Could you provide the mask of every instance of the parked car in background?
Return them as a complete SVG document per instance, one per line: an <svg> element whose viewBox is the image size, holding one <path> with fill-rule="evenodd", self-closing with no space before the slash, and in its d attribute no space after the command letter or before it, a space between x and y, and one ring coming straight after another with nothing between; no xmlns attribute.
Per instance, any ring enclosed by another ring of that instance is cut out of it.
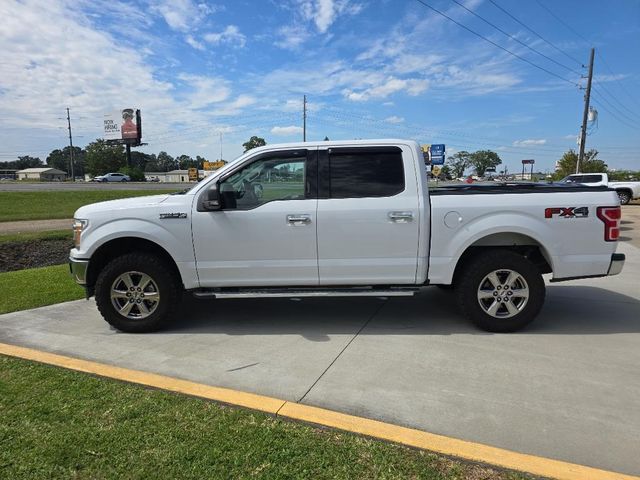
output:
<svg viewBox="0 0 640 480"><path fill-rule="evenodd" d="M121 173L108 173L103 175L94 177L91 181L100 182L127 182L131 180L129 176Z"/></svg>
<svg viewBox="0 0 640 480"><path fill-rule="evenodd" d="M577 183L589 186L608 186L608 187L616 190L621 204L624 205L628 204L632 199L634 200L640 198L640 182L610 182L606 173L590 173L586 174L571 174L559 181L562 183Z"/></svg>

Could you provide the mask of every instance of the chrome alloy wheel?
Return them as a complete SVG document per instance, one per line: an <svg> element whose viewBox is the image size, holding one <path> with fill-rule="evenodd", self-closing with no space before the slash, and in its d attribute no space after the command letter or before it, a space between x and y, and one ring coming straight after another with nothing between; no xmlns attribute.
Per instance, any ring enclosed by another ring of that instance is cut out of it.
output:
<svg viewBox="0 0 640 480"><path fill-rule="evenodd" d="M517 272L507 269L501 269L492 272L485 276L481 282L477 291L477 298L480 305L484 312L493 317L502 319L513 317L522 311L525 307L529 299L529 289L524 277Z"/></svg>
<svg viewBox="0 0 640 480"><path fill-rule="evenodd" d="M122 274L116 278L111 287L110 294L111 301L116 311L121 315L129 319L136 320L143 319L154 313L159 304L160 297L159 290L155 282L150 276L144 273L135 271L130 271Z"/></svg>

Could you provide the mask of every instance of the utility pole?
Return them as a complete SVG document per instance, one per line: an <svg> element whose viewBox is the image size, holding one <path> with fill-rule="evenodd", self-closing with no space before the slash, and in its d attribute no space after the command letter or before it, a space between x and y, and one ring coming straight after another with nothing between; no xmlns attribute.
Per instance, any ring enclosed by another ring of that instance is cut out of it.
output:
<svg viewBox="0 0 640 480"><path fill-rule="evenodd" d="M586 134L590 99L592 80L595 48L591 48L587 85L585 95L585 100L583 118L581 130L579 151L579 155L576 167L576 173L580 173L581 168L584 158L584 154L586 139Z"/></svg>
<svg viewBox="0 0 640 480"><path fill-rule="evenodd" d="M67 112L68 130L69 134L70 156L70 166L72 182L73 180L75 183L74 167L74 157L72 139L72 133L70 119L70 110L68 107L66 108Z"/></svg>
<svg viewBox="0 0 640 480"><path fill-rule="evenodd" d="M220 131L220 161L224 160L223 159L222 154L222 131Z"/></svg>
<svg viewBox="0 0 640 480"><path fill-rule="evenodd" d="M306 95L304 95L303 98L303 142L306 142L306 106L307 102L306 101Z"/></svg>

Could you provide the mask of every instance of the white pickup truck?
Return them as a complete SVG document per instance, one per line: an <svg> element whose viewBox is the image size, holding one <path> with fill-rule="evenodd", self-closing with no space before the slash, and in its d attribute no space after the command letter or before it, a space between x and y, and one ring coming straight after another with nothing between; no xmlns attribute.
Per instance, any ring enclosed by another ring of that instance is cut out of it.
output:
<svg viewBox="0 0 640 480"><path fill-rule="evenodd" d="M273 145L253 149L183 193L110 201L84 206L75 213L74 227L75 248L70 251L70 270L76 281L86 287L87 298L95 294L97 306L105 319L119 331L144 332L158 329L170 318L179 316L180 300L185 291L199 297L222 298L340 296L410 296L428 284L455 288L461 311L483 330L503 332L518 330L535 318L544 303L545 289L542 274L551 273L554 281L619 274L626 258L616 252L621 209L615 192L605 187L564 186L536 184L465 185L428 189L422 151L416 141L371 140Z"/></svg>
<svg viewBox="0 0 640 480"><path fill-rule="evenodd" d="M584 173L582 174L575 174L569 175L560 180L560 183L577 183L589 186L606 186L616 191L618 195L621 204L626 205L632 200L640 198L640 182L623 182L609 181L607 173Z"/></svg>

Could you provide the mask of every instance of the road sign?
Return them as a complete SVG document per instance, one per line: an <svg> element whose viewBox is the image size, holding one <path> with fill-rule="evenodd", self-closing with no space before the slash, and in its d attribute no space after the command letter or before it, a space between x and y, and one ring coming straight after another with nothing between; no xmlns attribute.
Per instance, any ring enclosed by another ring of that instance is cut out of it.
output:
<svg viewBox="0 0 640 480"><path fill-rule="evenodd" d="M443 144L432 144L430 147L430 152L432 156L444 156L445 154L445 145Z"/></svg>
<svg viewBox="0 0 640 480"><path fill-rule="evenodd" d="M198 181L198 169L196 168L190 168L189 167L188 172L189 181Z"/></svg>
<svg viewBox="0 0 640 480"><path fill-rule="evenodd" d="M440 175L441 171L441 167L437 166L433 166L431 172L433 176L437 177Z"/></svg>
<svg viewBox="0 0 640 480"><path fill-rule="evenodd" d="M443 165L445 162L445 156L443 155L434 155L432 152L431 157L431 165Z"/></svg>

